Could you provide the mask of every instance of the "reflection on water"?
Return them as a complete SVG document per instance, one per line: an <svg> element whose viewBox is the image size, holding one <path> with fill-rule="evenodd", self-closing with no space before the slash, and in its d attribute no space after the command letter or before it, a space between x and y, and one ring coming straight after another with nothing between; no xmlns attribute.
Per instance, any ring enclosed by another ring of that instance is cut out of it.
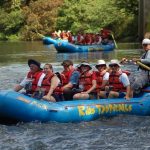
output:
<svg viewBox="0 0 150 150"><path fill-rule="evenodd" d="M150 116L144 116L141 117L137 116L133 116L122 115L112 118L102 118L98 120L90 122L85 122L73 124L69 123L64 124L51 122L47 123L20 123L16 125L0 125L0 149L5 150L69 150L80 150L84 149L89 150L95 149L116 150L146 150L150 149L150 145L149 141L150 137ZM14 85L19 80L23 78L28 69L27 63L27 59L32 58L37 59L42 62L42 66L46 62L53 63L55 71L59 71L63 68L59 64L65 59L70 59L77 63L85 59L92 63L96 63L97 59L104 59L108 61L114 58L120 59L123 57L127 57L129 60L133 57L138 57L142 52L141 50L137 49L138 47L133 48L129 46L121 49L120 44L119 46L120 48L114 51L110 52L101 52L79 53L62 53L57 53L53 47L49 47L43 46L41 42L21 42L17 43L1 42L0 45L0 90L8 89L12 89ZM131 69L133 66L128 66L125 68Z"/></svg>
<svg viewBox="0 0 150 150"><path fill-rule="evenodd" d="M103 51L92 52L84 53L57 53L53 45L49 46L45 46L40 42L0 42L0 65L18 63L26 63L29 58L33 58L38 60L44 63L47 62L53 63L57 62L61 62L65 59L70 59L74 61L75 63L83 60L87 60L94 63L95 62L99 59L106 59L104 60L109 61L112 59L121 59L122 57L126 57L130 59L130 58L134 57L138 57L141 53L142 52L138 47L140 46L137 44L123 44L119 44L119 49L112 51L105 52Z"/></svg>

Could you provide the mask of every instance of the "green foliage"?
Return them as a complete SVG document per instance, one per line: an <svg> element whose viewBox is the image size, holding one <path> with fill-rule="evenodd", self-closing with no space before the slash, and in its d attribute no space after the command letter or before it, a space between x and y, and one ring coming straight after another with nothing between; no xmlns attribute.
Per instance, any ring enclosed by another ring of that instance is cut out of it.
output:
<svg viewBox="0 0 150 150"><path fill-rule="evenodd" d="M23 18L21 14L21 10L12 11L9 13L5 12L4 9L0 9L0 33L3 33L4 34L6 39L12 34L17 34L19 31L23 23Z"/></svg>
<svg viewBox="0 0 150 150"><path fill-rule="evenodd" d="M21 37L21 39L26 40L34 40L41 39L35 31L41 34L46 35L50 35L52 31L59 30L71 30L75 35L79 31L97 33L102 28L107 28L113 31L115 36L119 39L126 37L130 37L134 38L137 36L138 12L138 4L139 0L54 0L0 0L0 39L7 39L11 40L14 39L16 40Z"/></svg>
<svg viewBox="0 0 150 150"><path fill-rule="evenodd" d="M131 13L137 15L138 13L138 6L139 0L116 0L116 6L121 9L126 9L124 10L130 14Z"/></svg>
<svg viewBox="0 0 150 150"><path fill-rule="evenodd" d="M16 34L12 34L9 36L7 36L7 40L12 41L16 41L20 40L20 36L19 36Z"/></svg>
<svg viewBox="0 0 150 150"><path fill-rule="evenodd" d="M40 39L40 37L34 32L32 31L35 31L39 33L44 35L48 34L48 35L55 30L57 15L57 7L58 9L60 5L61 7L62 1L60 0L54 0L56 1L50 0L37 0L39 1L32 2L31 1L30 6L27 6L23 8L23 12L25 19L25 23L23 28L22 29L21 34L23 39L29 40Z"/></svg>
<svg viewBox="0 0 150 150"><path fill-rule="evenodd" d="M122 32L127 29L129 24L134 20L134 16L131 14L126 13L126 9L118 9L118 7L116 7L116 5L115 1L109 0L82 0L78 0L78 2L75 0L65 0L64 4L59 11L59 15L57 21L57 29L70 30L75 34L79 31L88 32L97 32L102 28L108 28L112 30L118 38L122 35Z"/></svg>

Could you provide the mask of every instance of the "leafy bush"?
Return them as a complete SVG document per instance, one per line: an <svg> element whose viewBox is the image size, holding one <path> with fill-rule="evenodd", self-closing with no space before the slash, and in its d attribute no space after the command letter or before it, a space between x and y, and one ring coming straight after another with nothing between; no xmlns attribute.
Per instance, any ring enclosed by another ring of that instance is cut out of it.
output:
<svg viewBox="0 0 150 150"><path fill-rule="evenodd" d="M17 34L22 26L24 19L23 21L23 17L21 13L21 10L12 11L9 13L5 12L4 9L0 9L0 30L1 28L0 32L4 34L5 35L4 37L6 40L8 36L9 37L12 34Z"/></svg>

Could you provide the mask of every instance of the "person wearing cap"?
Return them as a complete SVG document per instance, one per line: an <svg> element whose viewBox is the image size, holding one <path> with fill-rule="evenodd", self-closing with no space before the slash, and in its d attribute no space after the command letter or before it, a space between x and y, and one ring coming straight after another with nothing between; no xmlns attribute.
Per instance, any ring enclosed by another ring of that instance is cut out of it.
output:
<svg viewBox="0 0 150 150"><path fill-rule="evenodd" d="M106 95L108 95L108 98L123 98L123 97L128 100L130 99L130 82L128 77L126 73L123 72L120 68L120 66L119 61L114 59L115 60L111 60L109 65L110 69L109 82L109 86L106 86L105 91L106 89Z"/></svg>
<svg viewBox="0 0 150 150"><path fill-rule="evenodd" d="M80 72L79 82L79 86L80 92L74 95L73 98L74 99L89 99L97 97L95 90L96 88L96 80L95 75L92 70L92 68L89 63L85 62L81 63L79 66L78 64L78 69Z"/></svg>
<svg viewBox="0 0 150 150"><path fill-rule="evenodd" d="M64 76L63 80L63 84L62 89L64 97L64 100L68 101L69 100L73 100L73 96L76 92L77 91L71 89L76 89L78 84L79 78L80 73L74 68L73 63L71 60L64 60L62 63L62 65L64 68L63 72L61 72L61 76L62 75Z"/></svg>
<svg viewBox="0 0 150 150"><path fill-rule="evenodd" d="M142 92L142 88L143 88L149 84L150 82L150 78L149 76L150 72L144 68L140 66L139 65L138 71L134 73L130 76L131 88L131 96L132 98L134 94L136 95L140 94L141 90ZM139 59L135 59L134 57L133 61L137 62L138 61L147 66L150 67L150 39L146 38L144 39L143 39L142 43L143 49L145 52Z"/></svg>
<svg viewBox="0 0 150 150"><path fill-rule="evenodd" d="M39 82L39 78L42 76L44 76L44 72L43 74L40 62L37 61L32 59L29 59L28 61L28 65L30 69L30 70L27 74L25 78L21 81L21 83L15 86L14 91L18 92L19 91L24 88L25 88L26 92L26 94L33 94L36 90Z"/></svg>
<svg viewBox="0 0 150 150"><path fill-rule="evenodd" d="M97 85L96 89L98 98L106 98L105 87L107 85L108 85L109 78L109 74L106 63L104 60L98 60L98 62L95 67L96 67L97 71L95 71L96 81Z"/></svg>

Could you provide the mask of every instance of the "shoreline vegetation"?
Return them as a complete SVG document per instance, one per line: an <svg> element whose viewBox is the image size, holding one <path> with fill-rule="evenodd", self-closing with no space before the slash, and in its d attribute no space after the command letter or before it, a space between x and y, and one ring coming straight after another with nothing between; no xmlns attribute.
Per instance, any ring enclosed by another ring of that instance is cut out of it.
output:
<svg viewBox="0 0 150 150"><path fill-rule="evenodd" d="M0 5L0 41L38 41L42 38L36 33L40 33L41 35L50 36L52 32L60 30L71 31L76 36L78 32L93 33L99 33L100 29L105 28L113 31L116 40L120 42L134 42L138 41L138 0L131 0L133 1L127 0L106 0L108 1L102 0L56 0L55 2L52 0L11 0L9 1L1 0Z"/></svg>

